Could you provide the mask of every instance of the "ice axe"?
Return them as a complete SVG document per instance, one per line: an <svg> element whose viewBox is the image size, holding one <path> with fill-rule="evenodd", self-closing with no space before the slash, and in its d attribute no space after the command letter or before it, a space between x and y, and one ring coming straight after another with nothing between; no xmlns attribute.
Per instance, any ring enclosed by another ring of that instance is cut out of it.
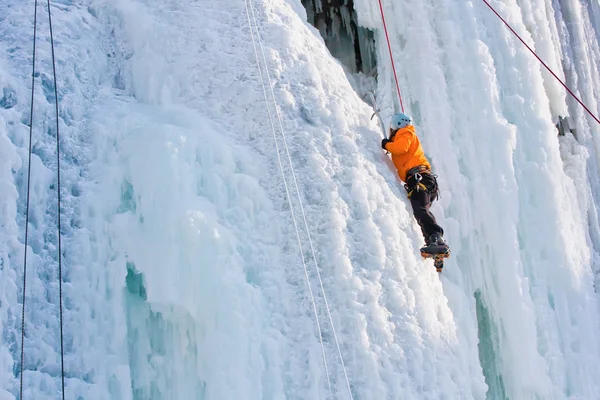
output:
<svg viewBox="0 0 600 400"><path fill-rule="evenodd" d="M379 124L382 130L383 138L388 138L387 133L386 135L385 125L383 120L380 114L380 110L379 108L373 91L368 91L362 98L364 101L365 97L369 96L371 101L371 104L374 110L374 112L370 118L371 120L377 115L379 122Z"/></svg>

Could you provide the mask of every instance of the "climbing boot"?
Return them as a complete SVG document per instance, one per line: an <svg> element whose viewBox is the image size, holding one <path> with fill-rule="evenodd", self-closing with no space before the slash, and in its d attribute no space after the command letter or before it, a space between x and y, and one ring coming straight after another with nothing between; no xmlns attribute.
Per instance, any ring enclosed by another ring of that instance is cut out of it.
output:
<svg viewBox="0 0 600 400"><path fill-rule="evenodd" d="M426 245L420 249L422 257L429 258L437 256L442 255L446 258L450 256L450 251L449 247L446 243L443 238L440 234L432 234L426 241Z"/></svg>

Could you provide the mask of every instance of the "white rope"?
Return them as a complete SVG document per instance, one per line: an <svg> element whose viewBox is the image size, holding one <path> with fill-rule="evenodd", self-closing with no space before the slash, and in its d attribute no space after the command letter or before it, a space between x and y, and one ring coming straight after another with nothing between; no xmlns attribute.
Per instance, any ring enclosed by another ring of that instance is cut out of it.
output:
<svg viewBox="0 0 600 400"><path fill-rule="evenodd" d="M280 172L282 176L286 194L288 201L299 247L308 289L312 305L319 338L327 381L330 395L333 399L333 395L327 361L321 326L319 320L317 310L316 303L310 283L307 265L305 259L299 230L285 174L276 135L276 130L272 115L269 106L268 96L261 68L252 26L250 19L250 14L248 8L248 3L250 0L245 0L246 12L252 41L258 69L265 99L270 122L275 144ZM268 75L268 67L265 62L265 67ZM256 27L256 20L253 15L254 22ZM251 2L250 6L253 11ZM258 35L258 28L256 28Z"/></svg>
<svg viewBox="0 0 600 400"><path fill-rule="evenodd" d="M282 120L274 92L271 78L261 38L256 19L252 0L247 0L250 4L250 8L257 32L258 41L266 71L267 79L275 107L276 113L286 152L299 202L303 219L307 234L312 255L314 261L320 287L334 339L341 364L347 387L350 398L353 400L353 397L348 376L332 317L320 272L315 252L310 233L305 211L303 205L302 199L287 142Z"/></svg>

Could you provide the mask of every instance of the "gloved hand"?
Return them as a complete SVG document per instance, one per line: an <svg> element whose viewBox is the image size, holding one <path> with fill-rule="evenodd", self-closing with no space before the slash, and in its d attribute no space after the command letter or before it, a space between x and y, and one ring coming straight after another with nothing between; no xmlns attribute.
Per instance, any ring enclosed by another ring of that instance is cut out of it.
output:
<svg viewBox="0 0 600 400"><path fill-rule="evenodd" d="M381 147L385 150L386 150L386 147L385 147L387 143L391 142L392 141L387 138L384 138L381 143Z"/></svg>

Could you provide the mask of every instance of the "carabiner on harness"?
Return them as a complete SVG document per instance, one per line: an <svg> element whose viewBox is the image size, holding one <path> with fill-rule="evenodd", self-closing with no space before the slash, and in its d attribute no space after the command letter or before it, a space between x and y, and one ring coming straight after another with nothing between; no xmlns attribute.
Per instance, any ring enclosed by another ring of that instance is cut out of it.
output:
<svg viewBox="0 0 600 400"><path fill-rule="evenodd" d="M415 173L410 177L415 179L415 183L412 187L407 184L403 185L408 193L406 196L410 198L414 191L418 191L423 190L427 192L428 190L427 186L421 182L423 178L421 174L417 172L418 173Z"/></svg>

